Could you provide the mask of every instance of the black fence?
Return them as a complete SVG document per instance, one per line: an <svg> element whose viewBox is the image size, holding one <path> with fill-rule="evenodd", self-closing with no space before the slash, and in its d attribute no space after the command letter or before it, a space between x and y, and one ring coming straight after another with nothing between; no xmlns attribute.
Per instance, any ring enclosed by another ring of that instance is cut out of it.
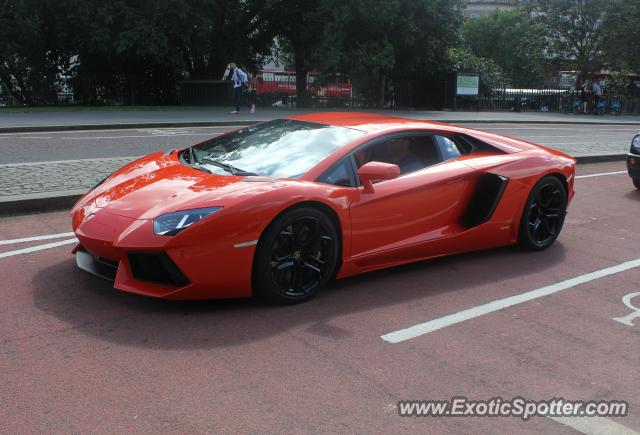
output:
<svg viewBox="0 0 640 435"><path fill-rule="evenodd" d="M582 95L579 91L569 88L489 88L481 89L480 95L476 97L458 96L455 100L455 109L461 109L487 111L535 111L569 113L591 113L621 115L635 115L640 114L640 89L626 89L622 92L616 93L606 93L598 99L592 94Z"/></svg>
<svg viewBox="0 0 640 435"><path fill-rule="evenodd" d="M351 86L347 80L339 84L310 81L307 85L307 106L319 108L361 108L382 107L390 109L418 108L493 111L543 111L567 113L640 114L640 89L630 88L614 93L605 89L605 96L596 100L591 94L585 98L575 89L542 87L537 88L481 87L479 96L454 96L454 81L433 77L428 80L413 80L387 84L383 101L377 93ZM92 76L62 79L46 91L27 90L21 98L8 91L4 84L0 85L0 105L9 106L40 105L68 105L145 106L168 105L209 106L227 106L231 104L233 87L231 81L213 80L190 80L147 78L124 76ZM248 101L263 107L296 107L299 102L293 77L272 76L274 78L258 77L244 93Z"/></svg>
<svg viewBox="0 0 640 435"><path fill-rule="evenodd" d="M0 87L0 105L9 106L42 105L60 105L143 106L166 105L223 106L231 104L233 91L232 82L220 80L192 80L144 78L125 76L93 76L61 79L46 91L28 89L24 92L9 92L6 88ZM286 83L276 79L266 80L262 78L251 83L250 88L244 91L246 99L261 106L294 107L299 103L294 83ZM357 103L351 89L339 88L331 84L324 85L309 83L307 96L312 107L364 107L364 102Z"/></svg>

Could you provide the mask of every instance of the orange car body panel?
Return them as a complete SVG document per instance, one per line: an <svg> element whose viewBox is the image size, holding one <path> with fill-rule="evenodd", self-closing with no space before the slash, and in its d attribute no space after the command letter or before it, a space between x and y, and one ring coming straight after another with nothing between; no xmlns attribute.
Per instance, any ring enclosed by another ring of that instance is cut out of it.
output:
<svg viewBox="0 0 640 435"><path fill-rule="evenodd" d="M341 265L337 279L385 267L452 254L513 244L517 241L520 217L528 194L535 183L545 175L554 174L566 180L570 201L573 197L574 159L559 152L514 139L450 125L369 114L345 113L324 113L296 116L292 119L360 129L367 134L329 155L299 179L268 179L264 177L218 176L199 171L180 163L177 153L155 153L128 164L78 201L71 211L73 229L79 240L76 249L119 263L113 286L124 291L168 299L204 299L244 297L252 295L252 272L256 243L270 222L290 207L309 201L332 211L338 223L342 241ZM364 144L386 135L406 132L423 132L470 135L494 147L496 152L483 151L462 156L400 177L375 184L375 192L366 194L362 187L341 187L313 181L340 159ZM478 176L491 172L510 179L489 221L469 229L460 223ZM164 252L190 281L186 286L176 287L135 279L127 254ZM165 213L214 206L224 207L174 236L162 236L153 234L153 219Z"/></svg>

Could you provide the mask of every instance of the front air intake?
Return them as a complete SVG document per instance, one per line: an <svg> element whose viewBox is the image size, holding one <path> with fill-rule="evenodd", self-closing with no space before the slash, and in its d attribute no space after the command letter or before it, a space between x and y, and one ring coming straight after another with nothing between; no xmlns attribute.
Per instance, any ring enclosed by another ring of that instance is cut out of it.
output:
<svg viewBox="0 0 640 435"><path fill-rule="evenodd" d="M128 257L133 277L137 280L151 282L173 286L182 287L190 283L185 276L166 253L129 253Z"/></svg>

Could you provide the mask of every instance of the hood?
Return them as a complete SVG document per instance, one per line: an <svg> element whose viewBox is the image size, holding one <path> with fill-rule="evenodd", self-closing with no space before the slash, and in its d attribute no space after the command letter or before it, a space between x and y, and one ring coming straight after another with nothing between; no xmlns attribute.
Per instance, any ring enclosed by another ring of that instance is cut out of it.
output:
<svg viewBox="0 0 640 435"><path fill-rule="evenodd" d="M164 213L195 208L224 205L224 200L238 192L249 188L257 183L243 182L244 177L214 175L189 167L179 162L176 152L169 156L157 153L131 163L119 170L95 190L93 200L96 206L110 213L136 219L152 219Z"/></svg>

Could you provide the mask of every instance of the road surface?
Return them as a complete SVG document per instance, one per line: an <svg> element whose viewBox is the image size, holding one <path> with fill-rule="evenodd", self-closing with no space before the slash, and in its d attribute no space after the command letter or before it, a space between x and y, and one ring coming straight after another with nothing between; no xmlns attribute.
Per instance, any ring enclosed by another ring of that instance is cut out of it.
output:
<svg viewBox="0 0 640 435"><path fill-rule="evenodd" d="M337 282L310 303L285 307L269 307L252 300L191 303L165 302L118 292L108 283L78 270L70 253L73 241L66 212L0 218L0 266L2 273L0 316L0 433L160 433L319 433L323 432L412 433L507 433L530 434L619 433L636 434L640 431L640 379L638 375L640 320L623 300L640 291L640 233L637 226L640 197L619 163L579 166L575 199L558 242L546 251L534 253L505 248L457 256L395 268ZM627 417L577 417L568 419L500 417L400 417L396 405L399 400L448 400L456 395L480 400L521 396L526 399L623 400L630 404ZM630 303L640 308L640 297L633 296ZM442 329L425 327L437 323Z"/></svg>
<svg viewBox="0 0 640 435"><path fill-rule="evenodd" d="M165 128L68 132L49 132L0 134L0 164L33 162L140 156L151 152L195 144L229 130L230 127L192 127L188 128ZM627 152L632 138L639 131L639 127L618 125L527 124L492 124L467 124L468 127L489 131L531 141L554 148L572 155L619 154Z"/></svg>

